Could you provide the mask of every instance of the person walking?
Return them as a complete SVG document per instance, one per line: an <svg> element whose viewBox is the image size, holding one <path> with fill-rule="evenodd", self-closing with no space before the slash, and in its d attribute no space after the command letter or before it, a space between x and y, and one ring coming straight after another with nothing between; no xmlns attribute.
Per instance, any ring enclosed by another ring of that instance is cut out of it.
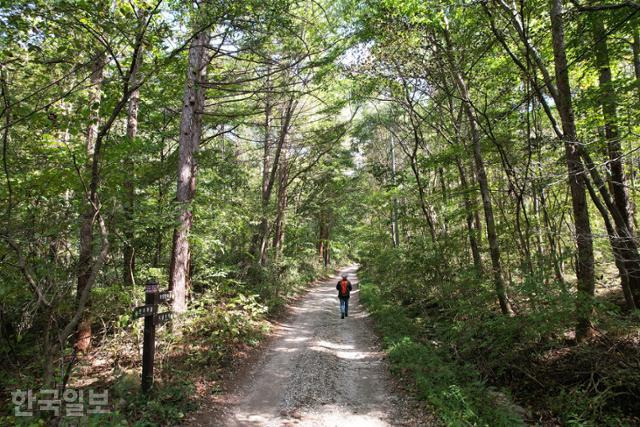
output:
<svg viewBox="0 0 640 427"><path fill-rule="evenodd" d="M348 276L346 273L342 275L342 279L337 283L336 288L338 291L338 297L340 302L341 320L348 316L348 306L350 295L352 288L352 283L348 280Z"/></svg>

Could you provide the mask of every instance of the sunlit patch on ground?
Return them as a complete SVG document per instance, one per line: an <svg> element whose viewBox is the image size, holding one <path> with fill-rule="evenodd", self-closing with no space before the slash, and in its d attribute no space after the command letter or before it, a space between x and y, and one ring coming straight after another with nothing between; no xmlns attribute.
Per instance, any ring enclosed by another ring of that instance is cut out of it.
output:
<svg viewBox="0 0 640 427"><path fill-rule="evenodd" d="M233 413L225 422L229 426L353 426L374 427L395 424L412 417L404 404L406 397L395 393L374 334L359 300L357 291L352 293L349 318L339 319L339 308L335 288L337 278L326 282L314 289L292 309L293 316L278 328L276 339L265 351L262 359L255 367L246 383L242 384L238 392L238 403L231 409ZM352 282L357 283L357 279L351 274Z"/></svg>

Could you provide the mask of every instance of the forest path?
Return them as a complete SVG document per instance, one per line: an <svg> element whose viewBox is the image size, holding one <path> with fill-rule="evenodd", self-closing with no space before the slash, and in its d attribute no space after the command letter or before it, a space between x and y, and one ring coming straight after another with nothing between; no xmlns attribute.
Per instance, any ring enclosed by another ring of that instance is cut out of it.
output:
<svg viewBox="0 0 640 427"><path fill-rule="evenodd" d="M391 379L377 338L373 331L371 320L359 301L359 289L355 266L344 271L354 286L350 301L349 316L341 320L335 286L340 276L318 283L291 308L291 315L276 328L275 335L249 373L238 383L221 420L208 420L212 425L243 426L352 426L425 425L434 422L415 416L416 407Z"/></svg>

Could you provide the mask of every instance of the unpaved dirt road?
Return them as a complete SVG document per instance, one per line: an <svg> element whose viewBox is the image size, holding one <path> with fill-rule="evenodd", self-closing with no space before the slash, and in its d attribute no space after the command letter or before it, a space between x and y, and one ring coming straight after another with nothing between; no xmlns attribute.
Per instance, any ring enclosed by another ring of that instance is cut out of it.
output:
<svg viewBox="0 0 640 427"><path fill-rule="evenodd" d="M342 321L340 317L336 286L339 276L315 286L292 307L292 314L276 328L275 335L248 374L242 376L222 415L218 413L215 418L206 421L210 425L241 426L345 426L431 425L434 419L416 414L416 404L404 394L390 378L377 338L373 332L371 320L359 302L359 292L355 266L345 270L354 287L350 301L349 316ZM201 426L204 420L199 416Z"/></svg>

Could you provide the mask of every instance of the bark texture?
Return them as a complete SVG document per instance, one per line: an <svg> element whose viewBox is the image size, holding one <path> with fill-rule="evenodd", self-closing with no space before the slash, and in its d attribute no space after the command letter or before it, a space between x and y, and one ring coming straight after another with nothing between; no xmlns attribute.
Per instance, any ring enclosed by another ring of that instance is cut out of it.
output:
<svg viewBox="0 0 640 427"><path fill-rule="evenodd" d="M557 100L557 107L561 118L565 151L571 195L577 246L576 267L578 293L576 301L576 340L580 341L590 337L594 332L591 322L595 281L594 276L594 261L592 236L587 202L584 184L581 178L585 173L580 157L580 149L575 124L564 38L563 7L562 0L550 0L550 12L556 80L558 93Z"/></svg>
<svg viewBox="0 0 640 427"><path fill-rule="evenodd" d="M85 195L86 201L86 208L80 219L81 221L79 239L79 255L77 285L77 299L79 300L87 287L89 282L93 263L93 230L95 221L96 207L97 200L93 200L93 192ZM87 128L85 140L85 146L87 157L86 170L91 171L94 160L100 117L99 112L102 95L102 84L104 77L103 73L106 60L104 54L98 54L92 65L92 73L90 77L91 85L88 96L88 103L90 108L89 121ZM89 299L78 323L75 340L75 349L80 352L86 352L90 349L92 336Z"/></svg>
<svg viewBox="0 0 640 427"><path fill-rule="evenodd" d="M191 258L190 247L188 238L192 223L193 212L191 206L195 194L197 170L196 157L199 147L202 131L202 114L205 98L205 89L202 84L206 74L207 60L207 47L209 43L210 36L207 31L203 31L192 40L189 49L187 74L184 91L181 119L179 144L178 173L176 199L179 206L178 224L174 231L172 255L170 269L170 288L173 292L173 310L178 313L186 311L187 305L187 298L190 285L190 265Z"/></svg>
<svg viewBox="0 0 640 427"><path fill-rule="evenodd" d="M135 281L134 277L135 267L135 252L134 245L135 233L134 220L135 198L135 164L130 156L125 161L125 165L126 177L123 185L125 194L124 207L125 226L123 232L125 239L123 250L123 280L126 285L133 285ZM130 87L135 88L130 95L127 112L127 144L134 145L138 130L138 116L140 97L140 92L138 86L139 77L138 72L142 62L142 52L140 52L132 71L130 79Z"/></svg>
<svg viewBox="0 0 640 427"><path fill-rule="evenodd" d="M635 308L640 301L634 301L631 290L632 288L640 297L640 265L636 261L640 260L634 244L632 212L626 188L626 180L622 158L621 139L618 125L617 102L612 79L609 52L604 24L601 17L597 12L590 16L594 41L594 51L596 64L599 72L600 99L604 124L604 133L607 145L608 160L608 182L609 190L613 196L613 201L620 217L616 224L615 235L610 236L611 243L618 268L620 272L621 282L627 305L631 309Z"/></svg>

